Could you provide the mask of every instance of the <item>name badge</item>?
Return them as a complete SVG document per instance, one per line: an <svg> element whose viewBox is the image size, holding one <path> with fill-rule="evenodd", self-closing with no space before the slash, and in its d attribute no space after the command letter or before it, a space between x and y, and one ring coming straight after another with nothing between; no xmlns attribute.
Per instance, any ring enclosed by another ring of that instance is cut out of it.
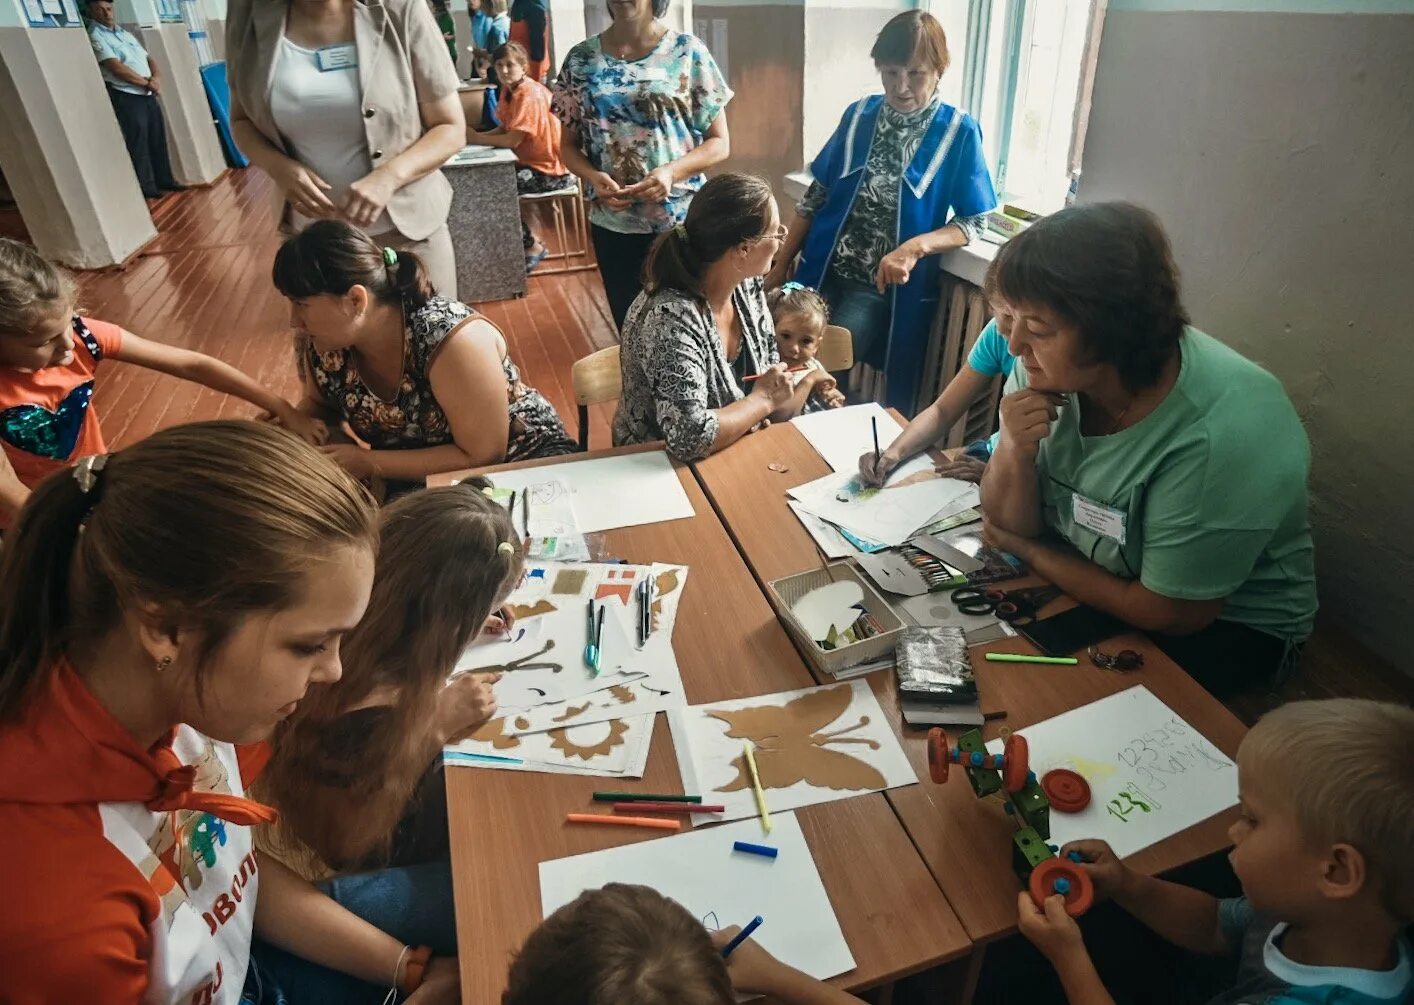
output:
<svg viewBox="0 0 1414 1005"><path fill-rule="evenodd" d="M354 42L320 48L315 52L317 67L322 72L327 72L357 67L358 63L357 49Z"/></svg>
<svg viewBox="0 0 1414 1005"><path fill-rule="evenodd" d="M1073 519L1075 523L1122 545L1126 544L1126 514L1116 509L1095 502L1077 493L1073 493Z"/></svg>

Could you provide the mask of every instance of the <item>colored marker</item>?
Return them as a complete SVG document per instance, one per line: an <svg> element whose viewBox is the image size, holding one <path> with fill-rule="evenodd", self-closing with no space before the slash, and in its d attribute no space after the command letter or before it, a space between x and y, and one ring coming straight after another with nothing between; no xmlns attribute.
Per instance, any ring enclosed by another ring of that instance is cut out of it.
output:
<svg viewBox="0 0 1414 1005"><path fill-rule="evenodd" d="M725 805L703 805L679 802L622 801L613 803L612 807L615 812L650 812L691 814L696 813L725 813Z"/></svg>
<svg viewBox="0 0 1414 1005"><path fill-rule="evenodd" d="M986 660L992 662L1034 664L1061 665L1076 665L1079 661L1074 657L1059 657L1005 653L990 653L985 654Z"/></svg>
<svg viewBox="0 0 1414 1005"><path fill-rule="evenodd" d="M619 825L677 831L681 829L681 821L672 819L571 813L566 816L566 822L576 823Z"/></svg>
<svg viewBox="0 0 1414 1005"><path fill-rule="evenodd" d="M757 916L740 931L723 949L721 954L724 959L729 957L732 952L743 942L753 934L756 929L764 922L762 916Z"/></svg>
<svg viewBox="0 0 1414 1005"><path fill-rule="evenodd" d="M763 788L760 782L752 746L749 742L744 745L744 753L749 770L764 832L770 834L772 826Z"/></svg>
<svg viewBox="0 0 1414 1005"><path fill-rule="evenodd" d="M657 794L629 792L599 791L593 793L592 799L597 802L659 802L682 803L701 803L703 798L699 795L665 794Z"/></svg>
<svg viewBox="0 0 1414 1005"><path fill-rule="evenodd" d="M449 751L444 754L445 759L479 761L520 764L524 764L523 759L507 756L457 751Z"/></svg>
<svg viewBox="0 0 1414 1005"><path fill-rule="evenodd" d="M774 859L778 856L778 849L773 847L756 844L739 840L734 842L733 850L752 854Z"/></svg>

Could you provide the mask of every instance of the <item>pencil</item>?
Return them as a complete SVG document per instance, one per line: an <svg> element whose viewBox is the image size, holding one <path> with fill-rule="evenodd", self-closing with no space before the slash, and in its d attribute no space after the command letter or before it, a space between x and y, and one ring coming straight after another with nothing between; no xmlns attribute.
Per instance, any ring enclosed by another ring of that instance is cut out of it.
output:
<svg viewBox="0 0 1414 1005"><path fill-rule="evenodd" d="M528 489L522 492L522 514L524 529L524 536L528 541L530 538L529 518L530 498L530 493Z"/></svg>
<svg viewBox="0 0 1414 1005"><path fill-rule="evenodd" d="M577 813L570 813L565 816L568 823L576 823L620 825L677 831L681 829L681 821L670 819Z"/></svg>
<svg viewBox="0 0 1414 1005"><path fill-rule="evenodd" d="M876 471L880 460L881 454L878 435L878 429L877 416L871 416L871 425L873 440L874 457Z"/></svg>
<svg viewBox="0 0 1414 1005"><path fill-rule="evenodd" d="M633 801L648 802L701 803L703 798L699 795L665 794L607 791L595 791L592 797L595 802L629 802Z"/></svg>
<svg viewBox="0 0 1414 1005"><path fill-rule="evenodd" d="M754 381L765 375L763 372L758 374L748 375L742 378L744 383L749 383ZM802 366L785 370L784 373L797 373L806 371L811 368L807 366Z"/></svg>
<svg viewBox="0 0 1414 1005"><path fill-rule="evenodd" d="M748 766L764 832L770 834L772 826L764 792L761 785L752 746L749 742L744 745L744 755Z"/></svg>

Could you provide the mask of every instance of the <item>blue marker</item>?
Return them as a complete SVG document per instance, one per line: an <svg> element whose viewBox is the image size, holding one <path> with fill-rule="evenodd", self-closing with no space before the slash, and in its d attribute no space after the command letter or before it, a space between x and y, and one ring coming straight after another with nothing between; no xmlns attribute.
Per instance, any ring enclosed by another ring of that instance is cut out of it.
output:
<svg viewBox="0 0 1414 1005"><path fill-rule="evenodd" d="M721 955L725 959L743 942L750 937L763 921L762 916L757 916L738 933L721 951Z"/></svg>
<svg viewBox="0 0 1414 1005"><path fill-rule="evenodd" d="M520 764L524 763L523 759L515 757L459 751L445 751L444 760L454 760L479 761Z"/></svg>
<svg viewBox="0 0 1414 1005"><path fill-rule="evenodd" d="M739 840L734 842L733 850L752 854L774 859L778 856L778 849L773 847L756 844Z"/></svg>

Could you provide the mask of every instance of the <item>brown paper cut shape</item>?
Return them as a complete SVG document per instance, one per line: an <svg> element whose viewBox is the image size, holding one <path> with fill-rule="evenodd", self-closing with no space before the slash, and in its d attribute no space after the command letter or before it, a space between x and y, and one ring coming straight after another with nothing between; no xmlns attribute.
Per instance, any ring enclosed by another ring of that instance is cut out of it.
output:
<svg viewBox="0 0 1414 1005"><path fill-rule="evenodd" d="M515 620L522 620L556 611L558 608L545 599L541 599L532 604L515 604L509 605L509 609Z"/></svg>
<svg viewBox="0 0 1414 1005"><path fill-rule="evenodd" d="M637 701L637 696L628 685L617 685L609 688L609 691L620 704L629 704Z"/></svg>
<svg viewBox="0 0 1414 1005"><path fill-rule="evenodd" d="M622 720L613 720L602 724L608 727L608 733L600 743L591 745L580 745L570 740L567 735L569 727L548 731L551 748L563 752L567 758L577 757L584 761L590 761L595 757L608 755L614 748L625 744L624 737L630 727Z"/></svg>
<svg viewBox="0 0 1414 1005"><path fill-rule="evenodd" d="M514 735L508 735L504 732L506 720L502 718L497 718L489 721L470 733L467 738L482 742L490 742L495 750L507 749L516 747L521 744L521 739ZM516 728L526 728L517 721Z"/></svg>
<svg viewBox="0 0 1414 1005"><path fill-rule="evenodd" d="M568 706L564 712L560 716L552 717L551 721L556 722L566 722L581 715L591 707L592 703L587 703L581 706Z"/></svg>
<svg viewBox="0 0 1414 1005"><path fill-rule="evenodd" d="M674 568L660 573L655 580L655 597L651 610L654 628L658 628L663 611L663 600L682 585L678 569Z"/></svg>
<svg viewBox="0 0 1414 1005"><path fill-rule="evenodd" d="M594 596L595 601L601 601L610 597L617 597L626 606L630 603L634 580L637 574L633 569L611 569L605 574L604 578L597 587Z"/></svg>
<svg viewBox="0 0 1414 1005"><path fill-rule="evenodd" d="M581 592L588 576L588 571L583 569L563 569L557 573L552 590L555 595L577 595Z"/></svg>
<svg viewBox="0 0 1414 1005"><path fill-rule="evenodd" d="M868 725L871 718L862 715L856 724L831 733L817 732L835 721L848 709L853 695L851 686L816 690L781 705L766 705L735 710L713 710L706 713L729 724L726 736L755 742L754 756L762 788L785 788L802 781L818 787L836 790L876 790L886 787L886 780L876 768L860 759L838 751L826 749L826 745L861 744L879 750L880 742L865 738L848 738L841 735ZM733 759L738 777L715 791L728 792L751 788L751 776L743 754Z"/></svg>

